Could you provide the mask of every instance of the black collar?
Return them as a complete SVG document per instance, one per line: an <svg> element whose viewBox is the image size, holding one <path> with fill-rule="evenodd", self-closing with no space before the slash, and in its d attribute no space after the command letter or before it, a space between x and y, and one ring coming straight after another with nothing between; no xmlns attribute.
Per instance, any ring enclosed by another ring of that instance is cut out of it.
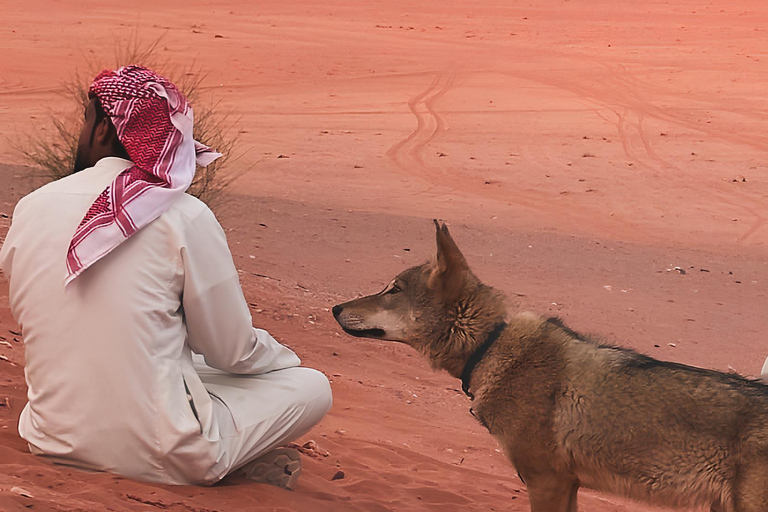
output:
<svg viewBox="0 0 768 512"><path fill-rule="evenodd" d="M495 326L484 342L472 353L467 362L461 375L462 389L467 396L471 399L474 399L474 396L469 390L470 379L475 368L493 344L499 337L503 331L507 326L507 322L501 322Z"/></svg>

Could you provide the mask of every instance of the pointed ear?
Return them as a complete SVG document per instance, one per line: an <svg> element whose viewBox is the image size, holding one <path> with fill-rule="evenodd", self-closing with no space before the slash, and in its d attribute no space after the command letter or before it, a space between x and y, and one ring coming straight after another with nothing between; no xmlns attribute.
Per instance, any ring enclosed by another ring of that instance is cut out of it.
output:
<svg viewBox="0 0 768 512"><path fill-rule="evenodd" d="M435 267L429 280L429 286L438 288L444 301L452 301L459 297L467 284L470 271L466 260L451 236L446 225L435 220L437 249L437 258Z"/></svg>
<svg viewBox="0 0 768 512"><path fill-rule="evenodd" d="M443 222L442 226L437 220L434 220L436 228L437 257L438 269L440 273L452 273L458 271L465 271L469 268L466 260L453 239L450 234L447 227Z"/></svg>

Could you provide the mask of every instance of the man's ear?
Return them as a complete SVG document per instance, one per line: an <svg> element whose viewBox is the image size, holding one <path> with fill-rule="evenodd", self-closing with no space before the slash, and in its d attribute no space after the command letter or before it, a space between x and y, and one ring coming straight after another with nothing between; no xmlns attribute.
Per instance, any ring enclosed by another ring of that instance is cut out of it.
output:
<svg viewBox="0 0 768 512"><path fill-rule="evenodd" d="M95 143L101 146L113 146L113 141L116 137L115 131L111 122L107 116L101 118L94 127L94 143Z"/></svg>
<svg viewBox="0 0 768 512"><path fill-rule="evenodd" d="M451 236L446 225L435 220L437 249L437 259L435 268L430 278L430 286L439 286L445 300L453 300L465 287L469 273L469 268L466 260Z"/></svg>

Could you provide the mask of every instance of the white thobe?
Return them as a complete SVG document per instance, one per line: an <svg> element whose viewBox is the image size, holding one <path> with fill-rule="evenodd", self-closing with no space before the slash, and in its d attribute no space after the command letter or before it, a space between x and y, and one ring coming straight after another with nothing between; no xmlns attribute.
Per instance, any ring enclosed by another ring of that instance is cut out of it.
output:
<svg viewBox="0 0 768 512"><path fill-rule="evenodd" d="M254 327L222 229L210 209L188 194L178 198L164 214L109 253L65 287L67 249L75 229L96 197L131 161L109 157L90 168L41 187L18 202L0 257L0 264L10 284L9 299L13 315L22 328L26 351L26 375L29 401L20 416L19 431L33 453L52 457L55 461L162 483L211 483L281 442L305 432L330 409L331 396L327 378L312 369L298 368L299 358L264 331ZM193 362L193 352L205 358Z"/></svg>

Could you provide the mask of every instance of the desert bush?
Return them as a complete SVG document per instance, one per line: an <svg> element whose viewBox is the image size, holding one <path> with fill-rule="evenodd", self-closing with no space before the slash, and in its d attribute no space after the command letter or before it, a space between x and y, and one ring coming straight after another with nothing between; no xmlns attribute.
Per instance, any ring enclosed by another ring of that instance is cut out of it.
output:
<svg viewBox="0 0 768 512"><path fill-rule="evenodd" d="M231 171L231 164L242 156L238 151L238 119L229 111L222 108L220 101L204 93L202 85L207 75L197 63L182 64L160 54L162 37L147 43L142 43L135 34L129 39L115 44L112 58L86 57L84 67L73 72L72 78L64 82L64 100L72 105L71 112L49 114L53 129L33 131L14 145L32 166L39 168L46 177L53 180L67 176L73 172L78 137L82 126L83 112L88 103L88 90L91 80L103 69L112 69L131 64L141 65L150 68L171 80L187 98L194 110L194 138L220 152L223 156L208 166L198 168L188 193L202 200L213 208L221 198L222 193L238 174Z"/></svg>

